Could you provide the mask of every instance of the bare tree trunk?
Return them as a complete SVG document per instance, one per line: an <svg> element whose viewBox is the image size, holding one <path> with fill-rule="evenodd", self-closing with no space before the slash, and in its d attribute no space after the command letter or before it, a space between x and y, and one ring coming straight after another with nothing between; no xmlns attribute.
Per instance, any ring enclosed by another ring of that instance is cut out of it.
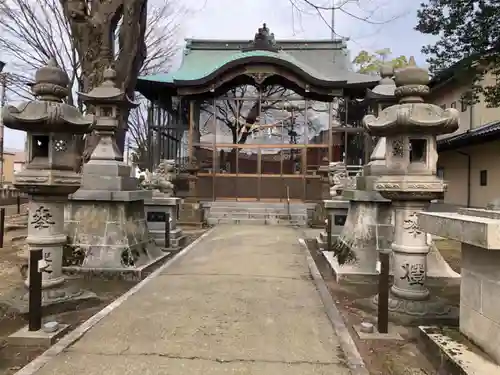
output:
<svg viewBox="0 0 500 375"><path fill-rule="evenodd" d="M70 25L73 43L78 53L82 71L82 90L87 92L102 83L103 70L113 65L117 73L117 83L132 100L138 74L146 56L145 36L147 11L147 0L61 0L64 11ZM117 136L117 144L122 153L125 146L125 139L129 110L124 110L121 115L119 130ZM96 135L90 135L87 139L84 155L84 161L88 160L98 141ZM114 36L120 20L122 20L119 32L117 57L115 62Z"/></svg>

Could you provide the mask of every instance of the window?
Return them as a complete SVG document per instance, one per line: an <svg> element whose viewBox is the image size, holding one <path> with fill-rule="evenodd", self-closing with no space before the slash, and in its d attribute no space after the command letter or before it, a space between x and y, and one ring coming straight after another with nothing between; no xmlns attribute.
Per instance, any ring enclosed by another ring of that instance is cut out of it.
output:
<svg viewBox="0 0 500 375"><path fill-rule="evenodd" d="M480 173L480 186L487 186L487 170L481 170Z"/></svg>
<svg viewBox="0 0 500 375"><path fill-rule="evenodd" d="M454 102L451 103L451 108L455 108L456 109L457 108L457 104L455 100Z"/></svg>
<svg viewBox="0 0 500 375"><path fill-rule="evenodd" d="M461 112L465 112L466 111L468 106L467 105L467 101L463 99L461 101Z"/></svg>

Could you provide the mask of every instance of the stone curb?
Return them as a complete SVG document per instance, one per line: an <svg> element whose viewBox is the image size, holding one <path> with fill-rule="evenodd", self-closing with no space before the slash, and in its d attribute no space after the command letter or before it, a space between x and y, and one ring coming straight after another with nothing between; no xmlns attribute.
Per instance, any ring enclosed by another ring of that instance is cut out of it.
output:
<svg viewBox="0 0 500 375"><path fill-rule="evenodd" d="M304 239L300 238L299 242L304 248L306 252L308 267L325 309L327 315L339 339L341 348L346 356L346 361L352 375L370 375L358 350L344 321L344 320L336 306L320 273L311 255L310 254Z"/></svg>
<svg viewBox="0 0 500 375"><path fill-rule="evenodd" d="M81 338L84 334L98 323L105 317L118 307L130 297L139 291L157 276L178 262L204 238L210 234L214 229L213 228L204 233L163 265L153 272L143 280L101 310L64 337L31 362L15 373L14 375L32 375L37 373L41 368L71 345Z"/></svg>

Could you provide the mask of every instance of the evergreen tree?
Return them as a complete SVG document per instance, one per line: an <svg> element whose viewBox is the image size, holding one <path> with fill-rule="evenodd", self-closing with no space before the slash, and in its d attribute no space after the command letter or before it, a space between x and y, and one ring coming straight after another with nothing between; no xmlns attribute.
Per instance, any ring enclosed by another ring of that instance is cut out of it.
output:
<svg viewBox="0 0 500 375"><path fill-rule="evenodd" d="M477 99L479 94L483 94L489 107L496 107L500 105L500 33L500 0L429 0L422 4L418 14L418 23L415 29L425 34L434 35L439 37L438 41L434 44L423 47L422 52L428 55L428 61L431 73L436 74L454 65L455 74L459 74L464 79L470 79L473 84L472 88L473 98ZM497 79L480 82L486 73L494 75Z"/></svg>

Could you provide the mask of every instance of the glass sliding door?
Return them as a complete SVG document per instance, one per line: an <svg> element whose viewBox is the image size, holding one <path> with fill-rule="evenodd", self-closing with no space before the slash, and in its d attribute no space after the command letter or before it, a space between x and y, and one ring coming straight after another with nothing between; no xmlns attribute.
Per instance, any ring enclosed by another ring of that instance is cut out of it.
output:
<svg viewBox="0 0 500 375"><path fill-rule="evenodd" d="M316 200L321 198L321 185L317 171L319 167L330 161L344 161L356 164L365 163L362 144L363 134L353 121L353 114L348 115L347 100L336 99L331 103L320 102L307 99L288 89L276 85L258 88L250 85L242 85L231 88L223 95L216 98L197 101L191 110L190 142L192 153L200 164L199 179L208 179L204 186L210 185L212 199L248 200Z"/></svg>

